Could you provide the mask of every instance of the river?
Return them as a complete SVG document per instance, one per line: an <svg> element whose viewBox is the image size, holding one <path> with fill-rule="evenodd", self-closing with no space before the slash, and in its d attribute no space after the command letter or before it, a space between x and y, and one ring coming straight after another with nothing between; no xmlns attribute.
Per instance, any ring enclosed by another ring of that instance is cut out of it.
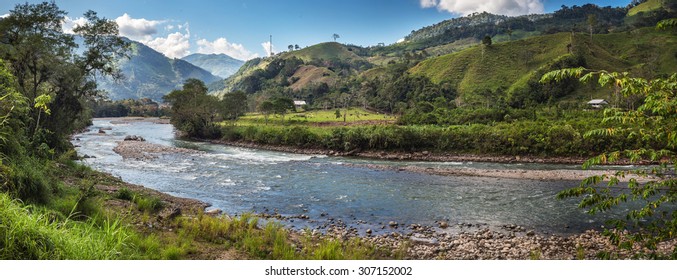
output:
<svg viewBox="0 0 677 280"><path fill-rule="evenodd" d="M576 206L576 199L556 200L556 193L579 182L456 176L440 176L391 170L377 170L359 166L364 164L440 166L460 168L513 169L572 169L578 166L535 164L508 164L465 162L446 162L442 163L387 161L353 158L304 155L234 147L175 139L172 125L147 122L119 122L113 119L95 119L89 131L75 136L73 141L80 156L89 155L83 162L94 169L110 173L126 181L177 196L197 199L206 202L230 215L236 215L248 212L278 214L288 217L306 216L310 219L287 219L282 223L295 228L323 228L330 221L339 221L362 232L368 228L377 233L392 230L388 225L389 220L403 225L418 224L434 227L437 221L446 221L449 225L470 224L497 228L503 225L515 224L544 233L574 233L600 226L604 218L587 214ZM127 135L140 135L150 143L198 149L206 153L164 155L152 160L138 160L124 159L112 150ZM105 129L106 135L97 133L101 128Z"/></svg>

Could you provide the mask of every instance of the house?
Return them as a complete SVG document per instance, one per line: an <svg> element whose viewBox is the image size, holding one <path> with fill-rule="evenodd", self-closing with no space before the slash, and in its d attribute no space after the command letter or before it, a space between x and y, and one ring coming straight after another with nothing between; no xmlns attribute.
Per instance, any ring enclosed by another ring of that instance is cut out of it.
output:
<svg viewBox="0 0 677 280"><path fill-rule="evenodd" d="M297 110L299 110L303 108L303 106L307 105L307 103L306 102L301 100L299 101L300 100L297 100L293 101L293 102L296 109Z"/></svg>
<svg viewBox="0 0 677 280"><path fill-rule="evenodd" d="M603 99L593 99L586 103L592 108L597 109L607 106L608 105L609 105L608 101L607 101Z"/></svg>

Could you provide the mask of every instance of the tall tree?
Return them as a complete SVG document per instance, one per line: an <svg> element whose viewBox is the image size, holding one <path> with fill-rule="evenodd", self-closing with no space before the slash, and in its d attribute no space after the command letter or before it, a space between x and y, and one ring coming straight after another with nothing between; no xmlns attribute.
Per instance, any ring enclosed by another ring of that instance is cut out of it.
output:
<svg viewBox="0 0 677 280"><path fill-rule="evenodd" d="M292 44L288 45L288 49L290 52L294 50L294 45L290 45Z"/></svg>
<svg viewBox="0 0 677 280"><path fill-rule="evenodd" d="M269 118L270 114L274 113L275 109L275 105L269 100L265 100L259 104L258 110L264 115L265 123L267 126Z"/></svg>
<svg viewBox="0 0 677 280"><path fill-rule="evenodd" d="M85 12L86 23L74 29L75 33L83 38L85 50L82 55L75 54L75 49L79 46L75 43L73 35L64 33L61 26L66 14L53 2L44 2L39 4L17 4L6 18L0 20L0 57L6 60L11 66L11 70L16 78L19 92L26 97L30 111L25 123L32 135L34 145L45 143L54 148L67 149L70 145L66 137L74 130L89 123L84 104L85 100L99 97L101 93L97 89L95 81L96 76L109 75L120 78L120 74L115 67L114 61L126 52L126 45L118 36L118 29L115 22L99 18L94 11Z"/></svg>
<svg viewBox="0 0 677 280"><path fill-rule="evenodd" d="M597 17L595 14L589 14L587 18L587 22L589 30L590 35L590 39L592 42L592 37L594 29L598 22Z"/></svg>
<svg viewBox="0 0 677 280"><path fill-rule="evenodd" d="M334 40L335 43L337 39L341 37L339 36L341 35L334 33L332 36Z"/></svg>
<svg viewBox="0 0 677 280"><path fill-rule="evenodd" d="M245 93L241 91L237 91L225 94L221 100L224 119L231 120L237 120L241 116L245 114L247 106L247 97Z"/></svg>
<svg viewBox="0 0 677 280"><path fill-rule="evenodd" d="M172 106L171 113L171 123L179 130L185 132L189 137L208 138L212 138L217 137L221 134L217 123L221 120L221 114L223 107L215 96L207 95L207 88L201 80L195 79L188 79L184 84L181 90L175 90L164 96L163 99Z"/></svg>

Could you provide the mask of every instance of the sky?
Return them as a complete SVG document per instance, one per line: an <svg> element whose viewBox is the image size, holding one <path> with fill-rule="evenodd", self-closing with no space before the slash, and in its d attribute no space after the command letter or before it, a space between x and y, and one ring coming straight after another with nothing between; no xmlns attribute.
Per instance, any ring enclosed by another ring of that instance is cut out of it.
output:
<svg viewBox="0 0 677 280"><path fill-rule="evenodd" d="M448 19L484 11L496 14L517 15L552 12L564 5L570 6L590 3L602 6L627 6L631 0L339 0L198 0L188 1L158 0L55 0L56 4L68 14L63 28L67 32L79 23L83 23L82 14L88 10L96 11L100 17L114 20L118 23L121 35L143 43L172 58L180 58L193 53L224 53L237 59L244 60L268 55L270 35L274 52L285 51L290 44L304 47L333 40L332 34L339 34L338 42L366 46L395 43L414 30ZM5 16L18 4L26 1L1 0L0 5L0 17ZM27 3L38 3L43 1L28 0Z"/></svg>

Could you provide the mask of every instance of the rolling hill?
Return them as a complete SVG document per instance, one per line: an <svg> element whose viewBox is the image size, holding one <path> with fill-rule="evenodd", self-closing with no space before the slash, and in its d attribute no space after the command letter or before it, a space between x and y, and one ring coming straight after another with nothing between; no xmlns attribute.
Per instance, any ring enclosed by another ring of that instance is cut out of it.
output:
<svg viewBox="0 0 677 280"><path fill-rule="evenodd" d="M350 76L361 70L371 69L371 63L365 58L350 50L353 48L334 42L325 42L298 50L281 53L272 57L254 59L245 63L238 72L228 78L210 85L210 91L218 95L237 90L241 90L252 93L267 85L275 84L285 88L298 91L311 86L322 84L333 85L340 76Z"/></svg>
<svg viewBox="0 0 677 280"><path fill-rule="evenodd" d="M455 53L425 60L409 70L412 75L424 76L436 83L450 83L458 92L460 97L466 100L474 99L481 92L502 90L508 95L525 87L529 81L537 80L544 71L553 70L565 60L575 56L582 58L581 65L591 69L603 69L611 71L629 72L636 76L651 77L658 75L677 72L677 36L673 33L658 32L651 28L643 28L636 31L594 35L592 40L584 34L559 33L485 46L477 46ZM578 91L588 97L591 92Z"/></svg>

